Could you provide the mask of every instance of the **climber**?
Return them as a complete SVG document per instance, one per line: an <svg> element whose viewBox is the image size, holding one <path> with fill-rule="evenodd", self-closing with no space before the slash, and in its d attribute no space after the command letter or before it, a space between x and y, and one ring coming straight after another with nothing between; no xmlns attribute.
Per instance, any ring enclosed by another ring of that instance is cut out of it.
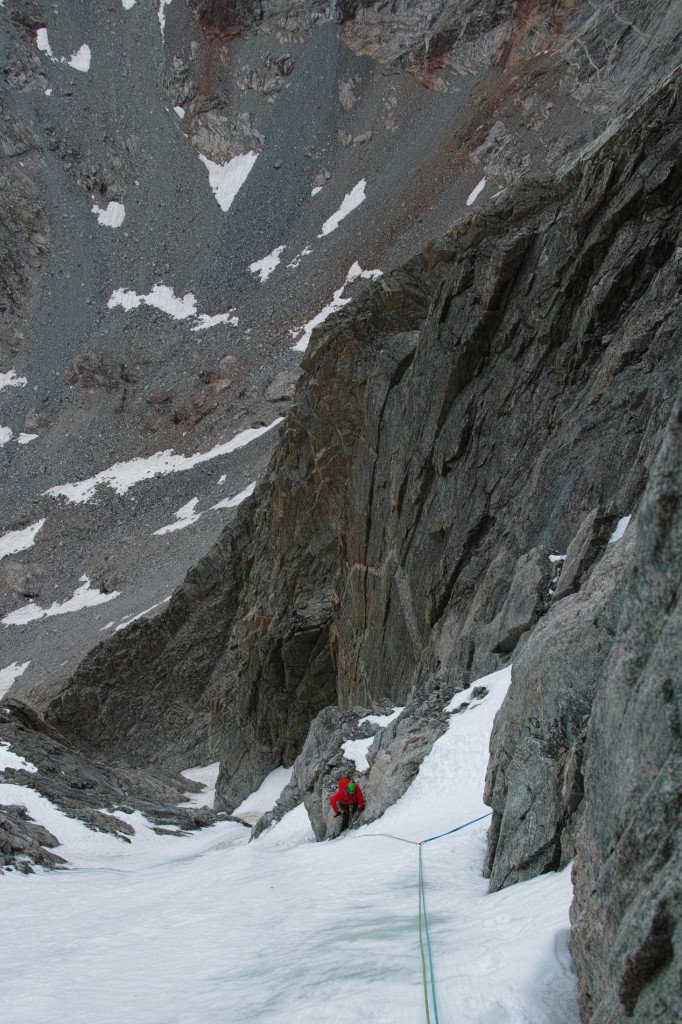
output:
<svg viewBox="0 0 682 1024"><path fill-rule="evenodd" d="M364 798L359 785L346 778L340 778L337 791L330 800L335 819L341 817L341 825L340 832L343 832L364 808Z"/></svg>

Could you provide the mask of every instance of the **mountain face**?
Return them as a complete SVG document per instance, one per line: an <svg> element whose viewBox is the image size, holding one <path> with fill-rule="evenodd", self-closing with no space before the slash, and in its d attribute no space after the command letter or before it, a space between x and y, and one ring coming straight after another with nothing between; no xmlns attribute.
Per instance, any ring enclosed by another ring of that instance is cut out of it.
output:
<svg viewBox="0 0 682 1024"><path fill-rule="evenodd" d="M220 759L216 808L231 813L277 765L296 763L293 779L269 822L304 800L319 839L326 833L319 811L329 780L345 768L335 752L353 711L407 704L410 713L375 739L368 770L375 818L401 794L444 725L439 705L476 678L513 663L512 684L495 723L485 791L492 814L485 868L492 891L574 863L573 951L584 1020L672 1021L679 1018L680 782L679 674L681 274L682 14L675 3L467 2L414 3L192 0L117 6L100 18L77 4L55 19L49 7L6 0L0 34L5 73L0 201L2 209L2 423L39 437L2 445L4 536L43 520L35 545L0 557L6 662L33 664L12 690L41 714L16 704L4 725L16 743L56 743L76 778L100 765L88 814L121 791L163 824L178 785L175 770ZM97 596L90 609L56 619L83 573ZM16 838L27 825L13 813L0 827ZM112 608L121 628L99 643ZM120 67L121 32L132 60ZM20 614L28 598L43 616Z"/></svg>

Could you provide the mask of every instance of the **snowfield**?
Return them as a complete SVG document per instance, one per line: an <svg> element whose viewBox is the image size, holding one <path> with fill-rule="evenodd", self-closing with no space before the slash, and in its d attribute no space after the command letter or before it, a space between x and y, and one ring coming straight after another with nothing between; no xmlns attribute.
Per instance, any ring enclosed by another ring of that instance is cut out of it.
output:
<svg viewBox="0 0 682 1024"><path fill-rule="evenodd" d="M244 827L227 821L188 837L156 836L139 813L122 816L137 828L132 843L92 831L64 816L31 790L0 783L0 802L26 803L31 814L57 834L64 844L59 850L78 870L3 876L3 912L0 918L0 963L5 1007L12 1007L12 1024L216 1024L411 1024L425 1020L417 918L417 848L376 834L381 832L421 841L487 812L481 800L490 728L510 680L509 668L476 682L488 686L490 696L453 718L448 732L438 740L408 792L380 820L331 842L316 844L304 808L296 808L252 844ZM575 984L566 943L571 889L569 868L488 896L482 870L487 820L423 847L426 893L440 1020L480 1024L578 1024Z"/></svg>

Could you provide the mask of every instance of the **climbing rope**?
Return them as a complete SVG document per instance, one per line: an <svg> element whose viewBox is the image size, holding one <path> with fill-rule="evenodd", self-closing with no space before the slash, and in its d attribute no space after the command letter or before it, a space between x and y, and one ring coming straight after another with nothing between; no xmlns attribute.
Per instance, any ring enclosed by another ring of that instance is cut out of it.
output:
<svg viewBox="0 0 682 1024"><path fill-rule="evenodd" d="M352 837L357 839L383 837L418 847L418 864L419 936L426 1024L431 1024L431 1007L432 1007L434 1024L439 1024L435 976L426 904L423 859L423 847L429 843L447 837L491 816L491 811L448 831L420 841L411 840L388 833L366 833L359 835L351 831Z"/></svg>

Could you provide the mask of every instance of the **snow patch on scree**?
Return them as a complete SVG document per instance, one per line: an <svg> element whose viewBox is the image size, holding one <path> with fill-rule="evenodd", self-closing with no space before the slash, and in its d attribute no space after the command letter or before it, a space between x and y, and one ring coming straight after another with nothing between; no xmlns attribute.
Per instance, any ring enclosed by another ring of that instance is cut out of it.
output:
<svg viewBox="0 0 682 1024"><path fill-rule="evenodd" d="M0 560L5 557L28 549L34 545L36 537L46 521L44 518L29 526L20 530L10 531L0 537Z"/></svg>
<svg viewBox="0 0 682 1024"><path fill-rule="evenodd" d="M190 470L196 466L241 448L265 434L282 422L283 417L278 417L271 424L257 428L250 428L235 435L230 441L216 446L208 451L190 456L175 454L172 449L158 452L148 457L138 457L126 462L118 463L90 478L77 482L52 487L44 494L57 497L61 496L66 498L68 502L79 504L90 501L95 495L98 486L106 485L119 494L123 494L138 483L158 476Z"/></svg>
<svg viewBox="0 0 682 1024"><path fill-rule="evenodd" d="M171 4L171 0L159 0L158 15L162 38L162 41L165 40L166 9L165 8Z"/></svg>
<svg viewBox="0 0 682 1024"><path fill-rule="evenodd" d="M219 314L212 316L205 314L200 314L197 318L195 326L191 328L192 332L196 332L211 328L223 324L227 324L231 326L238 326L239 322L239 317L234 314L234 308L225 313Z"/></svg>
<svg viewBox="0 0 682 1024"><path fill-rule="evenodd" d="M125 217L125 205L115 201L110 201L106 208L101 208L95 202L90 211L96 214L99 225L116 228L121 226Z"/></svg>
<svg viewBox="0 0 682 1024"><path fill-rule="evenodd" d="M49 41L47 28L43 26L36 30L36 44L39 50L47 55L54 63L63 64L67 64L75 70L85 73L89 71L91 63L91 52L90 47L86 44L82 44L78 50L73 53L69 59L55 57Z"/></svg>
<svg viewBox="0 0 682 1024"><path fill-rule="evenodd" d="M120 306L127 311L136 309L143 304L150 306L168 314L175 319L183 320L196 315L197 311L196 299L193 293L188 292L181 298L175 295L173 288L164 285L156 284L147 295L138 294L134 291L121 288L115 290L108 301L108 308L114 308Z"/></svg>
<svg viewBox="0 0 682 1024"><path fill-rule="evenodd" d="M170 601L171 599L171 594L168 597L144 610L131 616L128 616L122 620L115 628L114 632L117 632L129 626L131 623L143 618ZM99 631L104 631L115 624L112 622Z"/></svg>
<svg viewBox="0 0 682 1024"><path fill-rule="evenodd" d="M332 314L350 302L350 297L344 297L344 290L357 279L367 279L374 280L382 276L382 271L377 269L366 271L362 270L360 264L355 262L351 267L344 283L334 294L332 301L304 326L290 332L293 337L300 336L292 350L303 352L307 349L313 330L328 319Z"/></svg>
<svg viewBox="0 0 682 1024"><path fill-rule="evenodd" d="M120 592L103 593L98 590L91 590L91 582L87 576L83 576L79 579L82 585L75 590L71 598L61 604L55 602L47 608L42 608L33 601L11 613L1 620L6 627L13 625L22 625L45 618L69 613L106 603L120 596Z"/></svg>
<svg viewBox="0 0 682 1024"><path fill-rule="evenodd" d="M83 44L71 57L67 62L69 66L81 72L86 73L89 71L91 63L91 52L90 48L87 44Z"/></svg>
<svg viewBox="0 0 682 1024"><path fill-rule="evenodd" d="M5 427L0 426L0 448L6 444L11 440L12 436L12 432L11 428Z"/></svg>
<svg viewBox="0 0 682 1024"><path fill-rule="evenodd" d="M7 769L22 770L31 773L37 773L38 769L31 763L21 756L16 754L11 750L8 742L4 741L0 741L0 773Z"/></svg>
<svg viewBox="0 0 682 1024"><path fill-rule="evenodd" d="M256 482L254 481L248 485L245 489L232 497L224 499L212 507L212 510L218 510L237 507L239 505L254 493Z"/></svg>
<svg viewBox="0 0 682 1024"><path fill-rule="evenodd" d="M32 662L28 661L22 664L15 662L0 671L0 698L4 697L15 681L18 678L24 673Z"/></svg>
<svg viewBox="0 0 682 1024"><path fill-rule="evenodd" d="M225 313L213 315L197 313L197 304L195 295L190 291L182 297L176 296L173 288L162 284L156 284L146 296L129 289L121 288L115 290L108 301L108 308L121 307L127 312L137 309L143 304L157 309L178 320L194 319L194 325L190 328L194 332L204 330L221 324L238 325L239 319L232 309Z"/></svg>
<svg viewBox="0 0 682 1024"><path fill-rule="evenodd" d="M487 183L487 179L485 176L476 186L473 190L468 197L466 201L467 206L471 206L476 200L485 187Z"/></svg>
<svg viewBox="0 0 682 1024"><path fill-rule="evenodd" d="M3 373L0 372L0 391L8 387L25 387L27 383L27 379L24 377L18 377L13 369Z"/></svg>
<svg viewBox="0 0 682 1024"><path fill-rule="evenodd" d="M336 230L340 223L344 219L364 201L366 197L365 192L367 182L363 178L345 197L339 209L323 224L321 232L317 237L321 238Z"/></svg>
<svg viewBox="0 0 682 1024"><path fill-rule="evenodd" d="M197 522L201 517L201 513L196 513L195 510L200 498L193 498L185 505L180 508L174 515L176 522L154 531L154 536L163 535L183 529Z"/></svg>
<svg viewBox="0 0 682 1024"><path fill-rule="evenodd" d="M222 165L214 162L200 154L199 157L206 167L209 174L209 184L221 208L225 213L229 210L238 192L246 180L258 157L257 153L251 151L247 154L239 155Z"/></svg>
<svg viewBox="0 0 682 1024"><path fill-rule="evenodd" d="M281 255L287 246L282 245L277 247L269 254L260 260L250 264L249 269L254 275L258 274L260 278L260 282L263 283L270 277L280 263Z"/></svg>

